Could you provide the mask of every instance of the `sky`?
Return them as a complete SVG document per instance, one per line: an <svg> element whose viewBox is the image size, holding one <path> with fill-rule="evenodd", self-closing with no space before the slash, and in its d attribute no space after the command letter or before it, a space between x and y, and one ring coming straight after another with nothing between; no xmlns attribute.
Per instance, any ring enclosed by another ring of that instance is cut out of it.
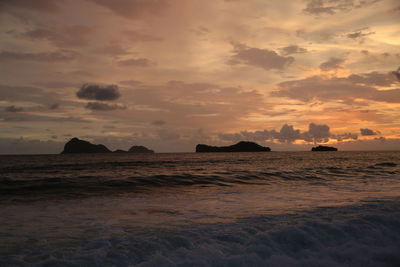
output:
<svg viewBox="0 0 400 267"><path fill-rule="evenodd" d="M35 0L0 0L0 154L59 153L70 138L77 137L95 143L101 143L112 149L128 149L133 145L143 145L158 152L193 152L197 143L215 145L230 145L242 140L252 141L268 146L273 150L307 150L315 144L332 145L342 150L400 150L400 3L396 0L201 0Z"/></svg>

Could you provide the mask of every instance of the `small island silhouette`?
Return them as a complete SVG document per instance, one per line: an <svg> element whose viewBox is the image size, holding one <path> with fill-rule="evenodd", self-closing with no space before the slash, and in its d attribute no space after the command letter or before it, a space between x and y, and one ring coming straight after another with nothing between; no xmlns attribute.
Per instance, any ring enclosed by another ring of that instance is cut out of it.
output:
<svg viewBox="0 0 400 267"><path fill-rule="evenodd" d="M268 152L272 150L268 147L264 147L256 143L252 142L244 141L242 141L238 143L230 146L221 146L221 147L205 145L206 144L198 144L196 147L196 152Z"/></svg>
<svg viewBox="0 0 400 267"><path fill-rule="evenodd" d="M84 153L154 153L154 151L147 148L143 146L133 146L127 151L119 149L112 151L105 146L106 145L98 144L93 144L87 141L78 139L79 138L74 137L64 145L64 149L61 153L61 154Z"/></svg>
<svg viewBox="0 0 400 267"><path fill-rule="evenodd" d="M314 147L312 147L311 151L338 151L338 149L334 147L324 146L318 145L320 146Z"/></svg>

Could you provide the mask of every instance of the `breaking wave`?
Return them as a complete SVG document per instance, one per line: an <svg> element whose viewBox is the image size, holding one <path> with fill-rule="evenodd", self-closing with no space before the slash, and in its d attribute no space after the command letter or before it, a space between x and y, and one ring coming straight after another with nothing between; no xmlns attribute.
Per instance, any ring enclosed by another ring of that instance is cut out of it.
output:
<svg viewBox="0 0 400 267"><path fill-rule="evenodd" d="M179 230L162 231L149 229L134 234L125 232L107 238L99 237L87 240L82 235L80 242L66 242L58 241L56 245L35 246L35 241L31 241L32 245L19 255L3 257L0 261L0 265L83 266L111 265L118 266L261 266L400 266L400 202L396 201L386 201L336 208L322 208L309 212L304 212L292 215L258 216L238 220L234 223L201 225L192 225Z"/></svg>

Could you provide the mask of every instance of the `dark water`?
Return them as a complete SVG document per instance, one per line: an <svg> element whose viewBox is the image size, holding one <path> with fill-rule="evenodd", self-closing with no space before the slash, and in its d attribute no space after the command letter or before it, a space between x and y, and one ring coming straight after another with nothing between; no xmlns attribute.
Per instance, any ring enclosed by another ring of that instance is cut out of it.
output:
<svg viewBox="0 0 400 267"><path fill-rule="evenodd" d="M243 153L111 155L52 155L30 156L0 156L0 265L40 265L101 266L105 265L178 266L400 266L400 152L273 152L269 153Z"/></svg>

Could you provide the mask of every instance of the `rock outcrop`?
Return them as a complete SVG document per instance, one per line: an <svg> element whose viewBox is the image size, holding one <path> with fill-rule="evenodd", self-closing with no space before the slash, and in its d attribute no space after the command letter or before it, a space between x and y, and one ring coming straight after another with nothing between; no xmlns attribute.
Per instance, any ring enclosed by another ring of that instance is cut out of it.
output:
<svg viewBox="0 0 400 267"><path fill-rule="evenodd" d="M334 147L324 146L320 146L322 145L316 147L312 147L311 151L338 151L338 149Z"/></svg>
<svg viewBox="0 0 400 267"><path fill-rule="evenodd" d="M87 141L81 140L77 138L73 138L65 144L64 149L61 153L62 154L77 153L111 153L111 151L105 146L101 144L93 144Z"/></svg>
<svg viewBox="0 0 400 267"><path fill-rule="evenodd" d="M128 153L154 153L154 151L147 148L143 146L133 146L129 149Z"/></svg>
<svg viewBox="0 0 400 267"><path fill-rule="evenodd" d="M74 137L69 141L65 144L64 149L61 153L62 154L81 153L114 153L118 154L133 153L154 153L154 151L147 148L143 146L133 146L127 151L119 149L116 150L112 152L111 150L110 150L105 146L101 144L93 144L87 141L78 139L79 138Z"/></svg>
<svg viewBox="0 0 400 267"><path fill-rule="evenodd" d="M268 147L264 147L258 144L253 142L242 141L238 143L230 146L223 146L219 147L215 146L211 146L203 144L198 144L196 147L196 152L268 152L272 150Z"/></svg>

